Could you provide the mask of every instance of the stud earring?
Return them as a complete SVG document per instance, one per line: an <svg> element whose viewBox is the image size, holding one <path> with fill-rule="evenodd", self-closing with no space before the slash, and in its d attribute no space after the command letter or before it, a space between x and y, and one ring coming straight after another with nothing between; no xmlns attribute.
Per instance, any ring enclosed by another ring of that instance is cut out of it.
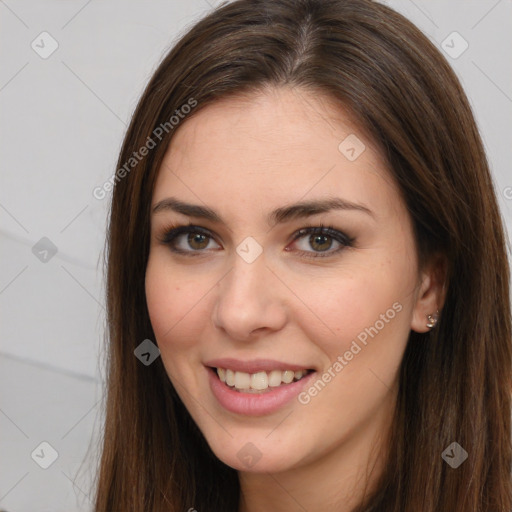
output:
<svg viewBox="0 0 512 512"><path fill-rule="evenodd" d="M435 310L437 311L433 314L431 314L427 315L427 321L426 326L429 328L434 328L437 324L439 317L439 310Z"/></svg>

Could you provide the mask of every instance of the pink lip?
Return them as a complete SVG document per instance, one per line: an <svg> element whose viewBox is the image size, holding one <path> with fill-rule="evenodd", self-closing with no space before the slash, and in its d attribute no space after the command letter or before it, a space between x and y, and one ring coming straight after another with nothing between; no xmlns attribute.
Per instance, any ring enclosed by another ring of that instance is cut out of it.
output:
<svg viewBox="0 0 512 512"><path fill-rule="evenodd" d="M316 372L312 372L298 381L287 384L261 394L243 393L233 390L219 379L215 370L211 368L207 368L210 387L213 394L222 407L233 413L248 416L259 416L269 414L276 411L294 399L316 374ZM220 364L218 367L224 368ZM276 369L276 365L271 368ZM226 365L232 369L235 368ZM290 370L294 367L288 367Z"/></svg>
<svg viewBox="0 0 512 512"><path fill-rule="evenodd" d="M269 359L258 359L250 361L243 361L232 358L223 358L208 361L204 363L205 366L217 368L229 369L236 371L250 373L256 373L261 371L265 371L269 372L273 370L279 370L283 371L288 370L296 371L308 369L313 369L310 367L297 365Z"/></svg>

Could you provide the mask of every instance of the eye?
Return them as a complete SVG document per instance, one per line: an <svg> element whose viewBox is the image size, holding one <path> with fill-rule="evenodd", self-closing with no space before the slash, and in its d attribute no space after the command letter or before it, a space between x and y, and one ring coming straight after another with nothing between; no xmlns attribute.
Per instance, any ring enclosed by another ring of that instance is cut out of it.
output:
<svg viewBox="0 0 512 512"><path fill-rule="evenodd" d="M322 257L331 256L347 247L352 247L354 240L344 233L331 227L326 227L322 226L304 228L298 231L294 236L294 242L301 239L302 245L299 252L308 253L306 257ZM333 242L339 246L334 250L330 250L333 246ZM308 251L308 246L314 249Z"/></svg>
<svg viewBox="0 0 512 512"><path fill-rule="evenodd" d="M214 241L212 235L206 230L198 226L190 225L184 226L172 227L168 228L160 241L169 247L173 252L180 253L187 253L187 255L195 256L200 254L205 249L213 249L210 247L210 242Z"/></svg>
<svg viewBox="0 0 512 512"><path fill-rule="evenodd" d="M322 226L306 227L296 232L293 236L293 242L301 241L303 247L299 247L299 252L303 254L307 257L324 257L331 256L347 247L352 247L354 240L344 233L331 227L326 227ZM169 247L171 251L189 256L198 256L203 254L206 249L218 249L220 246L215 242L213 237L209 231L199 226L190 225L173 226L169 227L160 239L161 242ZM330 250L333 246L336 243L338 247L334 250ZM217 248L210 246L212 242L217 245ZM309 247L314 249L312 251L307 248ZM289 251L288 246L285 250Z"/></svg>

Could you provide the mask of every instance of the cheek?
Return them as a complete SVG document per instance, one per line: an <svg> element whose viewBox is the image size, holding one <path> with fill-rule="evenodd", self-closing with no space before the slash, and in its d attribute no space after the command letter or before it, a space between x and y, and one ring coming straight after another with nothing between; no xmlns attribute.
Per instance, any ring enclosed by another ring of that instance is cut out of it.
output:
<svg viewBox="0 0 512 512"><path fill-rule="evenodd" d="M362 268L349 274L340 275L328 279L328 284L322 280L325 286L319 281L317 286L311 286L311 282L304 282L297 291L297 295L304 298L303 301L314 315L307 315L308 322L303 324L306 330L308 325L325 333L322 337L329 346L329 352L342 349L361 334L364 339L364 333L375 325L379 331L384 329L388 332L397 328L401 331L408 321L404 313L407 309L407 288L403 282L404 274L394 273L390 267L385 273L380 270L373 271L368 268ZM317 335L310 339L318 339Z"/></svg>
<svg viewBox="0 0 512 512"><path fill-rule="evenodd" d="M202 301L208 290L208 284L201 285L201 280L187 278L178 272L175 267L170 268L160 257L150 257L146 272L145 286L148 311L155 336L162 352L167 351L172 344L173 349L178 351L193 346L193 342L198 339L197 332L201 330L201 322L206 321L208 317L202 309Z"/></svg>
<svg viewBox="0 0 512 512"><path fill-rule="evenodd" d="M326 356L326 364L318 378L328 382L325 387L314 383L305 391L304 400L317 400L315 414L330 424L332 411L330 404L337 403L342 405L344 415L356 421L377 410L385 401L390 389L393 389L410 331L410 308L403 273L393 272L388 267L389 272L382 273L382 268L372 272L367 269L352 273L350 277L340 277L334 286L323 292L318 288L308 287L307 303L322 321L316 320L314 324L302 323L302 328Z"/></svg>
<svg viewBox="0 0 512 512"><path fill-rule="evenodd" d="M300 281L300 290L296 291L315 315L302 316L301 327L326 356L330 366L338 361L337 368L332 371L339 377L338 382L343 384L348 401L355 389L362 396L376 389L387 389L380 381L384 382L391 387L409 337L413 298L411 291L415 281L415 263L406 250L394 254L382 246L379 250L365 252L363 258L359 252L356 259L346 261L344 267L317 281L315 287L310 279Z"/></svg>

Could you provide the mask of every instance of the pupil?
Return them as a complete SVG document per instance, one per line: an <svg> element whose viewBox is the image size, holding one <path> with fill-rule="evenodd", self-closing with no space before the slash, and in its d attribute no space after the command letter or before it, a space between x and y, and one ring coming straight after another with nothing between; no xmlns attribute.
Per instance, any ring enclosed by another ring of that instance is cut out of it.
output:
<svg viewBox="0 0 512 512"><path fill-rule="evenodd" d="M329 237L325 235L313 235L312 238L313 242L313 246L317 241L322 240L324 241L324 244L322 244L322 242L319 243L319 245L324 245L325 245L325 241L329 239L331 237ZM320 250L324 250L329 249L329 248L331 244L329 243L328 242L327 247L319 248Z"/></svg>
<svg viewBox="0 0 512 512"><path fill-rule="evenodd" d="M200 247L198 248L204 248L205 244L204 243L206 240L206 235L197 233L193 234L190 234L188 238L189 244L190 242L192 246L197 243ZM203 244L200 243L203 242Z"/></svg>

